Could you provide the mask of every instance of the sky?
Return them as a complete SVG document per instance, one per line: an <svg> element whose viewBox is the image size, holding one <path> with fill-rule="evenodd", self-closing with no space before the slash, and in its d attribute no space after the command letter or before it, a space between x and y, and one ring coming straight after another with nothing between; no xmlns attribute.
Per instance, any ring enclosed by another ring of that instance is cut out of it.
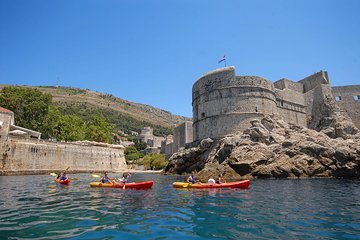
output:
<svg viewBox="0 0 360 240"><path fill-rule="evenodd" d="M360 1L356 0L173 0L44 0L0 0L0 84L9 84L39 86L62 86L86 89L109 94L134 102L150 105L181 116L192 117L192 87L196 80L204 74L224 66L224 62L219 64L218 60L225 55L227 66L234 66L238 76L259 76L274 82L282 78L298 81L316 72L323 70L328 72L332 86L360 85Z"/></svg>

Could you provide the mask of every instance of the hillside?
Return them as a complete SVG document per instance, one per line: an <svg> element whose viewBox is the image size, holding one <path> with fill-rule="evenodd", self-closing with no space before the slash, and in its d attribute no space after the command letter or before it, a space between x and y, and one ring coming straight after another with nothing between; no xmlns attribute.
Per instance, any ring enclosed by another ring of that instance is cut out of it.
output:
<svg viewBox="0 0 360 240"><path fill-rule="evenodd" d="M43 86L33 87L35 86L17 86L20 87L25 87L36 88L42 92L51 94L53 98L53 102L58 105L62 113L80 115L83 119L87 119L96 113L100 113L109 119L111 123L115 124L117 130L128 131L130 130L137 131L145 126L150 126L154 128L154 134L163 136L172 133L172 129L177 125L185 121L191 121L191 118L174 115L167 111L156 108L148 105L136 103L121 99L109 94L95 92L88 89L84 90L82 89L65 87ZM0 89L6 86L12 86L10 85L0 85Z"/></svg>

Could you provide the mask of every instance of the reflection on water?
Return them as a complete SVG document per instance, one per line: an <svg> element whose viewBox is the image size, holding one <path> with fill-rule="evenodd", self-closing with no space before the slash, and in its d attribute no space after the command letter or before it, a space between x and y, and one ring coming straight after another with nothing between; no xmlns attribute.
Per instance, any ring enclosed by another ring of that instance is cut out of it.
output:
<svg viewBox="0 0 360 240"><path fill-rule="evenodd" d="M230 189L172 189L172 182L182 180L184 177L152 174L133 174L132 180L137 181L154 180L153 189L143 190L100 188L90 188L89 183L95 179L88 174L77 174L79 181L72 181L69 186L56 184L50 176L0 176L0 230L2 239L80 239L94 239L98 238L113 239L272 239L353 239L360 238L360 194L359 181L339 180L253 180L248 190Z"/></svg>

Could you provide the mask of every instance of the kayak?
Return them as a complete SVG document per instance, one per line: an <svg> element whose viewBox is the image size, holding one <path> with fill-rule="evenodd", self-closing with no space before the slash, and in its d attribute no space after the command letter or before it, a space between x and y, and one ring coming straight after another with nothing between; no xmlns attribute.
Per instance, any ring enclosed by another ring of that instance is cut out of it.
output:
<svg viewBox="0 0 360 240"><path fill-rule="evenodd" d="M184 182L174 182L173 185L174 188L239 188L244 189L248 188L250 184L250 180L243 180L239 181L226 183L217 184L199 183L192 184Z"/></svg>
<svg viewBox="0 0 360 240"><path fill-rule="evenodd" d="M70 179L68 178L65 180L60 180L56 178L53 180L60 184L63 184L68 185L70 183Z"/></svg>
<svg viewBox="0 0 360 240"><path fill-rule="evenodd" d="M138 182L126 183L125 186L125 188L139 189L148 189L152 187L153 183L153 181L148 181L144 182ZM117 184L110 183L92 182L90 184L91 187L101 187L118 188L123 188L124 186L124 184L122 183L115 183Z"/></svg>

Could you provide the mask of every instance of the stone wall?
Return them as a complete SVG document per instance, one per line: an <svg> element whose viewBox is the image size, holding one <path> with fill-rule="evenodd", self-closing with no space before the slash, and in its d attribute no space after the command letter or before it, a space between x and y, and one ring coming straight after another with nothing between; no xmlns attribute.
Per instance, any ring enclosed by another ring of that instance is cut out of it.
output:
<svg viewBox="0 0 360 240"><path fill-rule="evenodd" d="M304 94L285 88L281 90L279 89L275 89L277 105L278 110L277 108L278 113L286 122L296 124L302 126L307 126L307 121Z"/></svg>
<svg viewBox="0 0 360 240"><path fill-rule="evenodd" d="M336 102L342 110L346 111L348 115L352 120L354 123L356 127L360 129L360 88L359 84L354 86L346 86L332 87L332 89L333 95L336 100Z"/></svg>
<svg viewBox="0 0 360 240"><path fill-rule="evenodd" d="M330 84L327 72L323 71L320 71L303 79L298 82L304 85L304 90L303 92L305 93L311 90L321 84Z"/></svg>
<svg viewBox="0 0 360 240"><path fill-rule="evenodd" d="M302 83L294 82L290 80L286 79L281 79L275 82L274 83L275 88L282 90L284 89L288 89L299 93L303 93L304 89L304 85Z"/></svg>
<svg viewBox="0 0 360 240"><path fill-rule="evenodd" d="M123 170L127 168L126 162L124 156L124 148L120 145L110 145L102 144L105 146L84 145L65 143L53 142L35 139L25 139L13 137L9 137L8 141L0 143L0 150L2 154L0 157L0 173L5 174L9 174L19 172L35 172L48 171L63 170L70 166L70 171L112 171Z"/></svg>
<svg viewBox="0 0 360 240"><path fill-rule="evenodd" d="M163 137L153 136L152 139L148 139L147 142L147 144L151 147L157 148L161 148L161 146L162 142L166 139Z"/></svg>

